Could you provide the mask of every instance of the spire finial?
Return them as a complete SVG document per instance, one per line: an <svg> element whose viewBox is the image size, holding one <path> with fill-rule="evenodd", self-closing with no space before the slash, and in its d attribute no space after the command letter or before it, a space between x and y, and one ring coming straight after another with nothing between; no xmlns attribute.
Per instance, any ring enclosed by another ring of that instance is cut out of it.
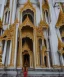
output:
<svg viewBox="0 0 64 77"><path fill-rule="evenodd" d="M27 1L30 2L30 0Z"/></svg>

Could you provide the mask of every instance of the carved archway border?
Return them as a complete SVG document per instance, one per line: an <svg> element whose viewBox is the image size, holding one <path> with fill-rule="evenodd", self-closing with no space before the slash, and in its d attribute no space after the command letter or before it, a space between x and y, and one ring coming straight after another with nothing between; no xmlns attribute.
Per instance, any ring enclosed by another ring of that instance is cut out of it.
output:
<svg viewBox="0 0 64 77"><path fill-rule="evenodd" d="M30 21L29 17L27 15L27 18L22 22L24 23L20 23L19 29L21 29L25 26L28 26L33 28L34 30L35 28L34 24Z"/></svg>
<svg viewBox="0 0 64 77"><path fill-rule="evenodd" d="M35 14L36 11L31 2L29 1L28 1L24 4L23 8L20 8L20 12L22 12L28 9L32 10Z"/></svg>
<svg viewBox="0 0 64 77"><path fill-rule="evenodd" d="M27 37L31 39L33 41L34 40L33 37L33 36L28 35L30 36L25 35L21 37L23 38L22 39Z"/></svg>

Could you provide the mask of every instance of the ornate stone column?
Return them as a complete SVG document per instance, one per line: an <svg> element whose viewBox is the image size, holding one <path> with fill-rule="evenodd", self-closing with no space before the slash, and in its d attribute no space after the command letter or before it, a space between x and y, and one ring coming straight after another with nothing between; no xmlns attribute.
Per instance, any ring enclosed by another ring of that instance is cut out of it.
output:
<svg viewBox="0 0 64 77"><path fill-rule="evenodd" d="M47 51L48 59L48 66L50 69L50 62L49 55L49 51Z"/></svg>
<svg viewBox="0 0 64 77"><path fill-rule="evenodd" d="M22 68L22 34L20 28L19 30L19 36L20 34L19 39L19 48L17 56L17 68Z"/></svg>
<svg viewBox="0 0 64 77"><path fill-rule="evenodd" d="M0 41L0 67L3 67L2 60L2 41Z"/></svg>
<svg viewBox="0 0 64 77"><path fill-rule="evenodd" d="M30 55L30 68L33 68L33 63L32 52ZM31 51L30 50L30 52L31 52Z"/></svg>
<svg viewBox="0 0 64 77"><path fill-rule="evenodd" d="M34 60L33 64L34 62L34 68L36 68L36 29L34 29L33 34L34 38L33 45L33 50Z"/></svg>
<svg viewBox="0 0 64 77"><path fill-rule="evenodd" d="M36 66L37 68L40 67L40 60L39 51L39 47L38 44L39 46L38 42L38 38L36 36Z"/></svg>
<svg viewBox="0 0 64 77"><path fill-rule="evenodd" d="M44 45L42 48L42 67L45 68L46 67L45 64L44 58L46 55L46 49Z"/></svg>
<svg viewBox="0 0 64 77"><path fill-rule="evenodd" d="M14 57L14 66L16 69L16 63L17 59L16 61L17 57L17 51L18 39L18 28L19 24L17 23L16 22L16 26L15 37L15 50L14 54L15 52Z"/></svg>
<svg viewBox="0 0 64 77"><path fill-rule="evenodd" d="M36 64L37 68L40 67L40 59L39 52L37 52L37 60L36 58L37 62Z"/></svg>
<svg viewBox="0 0 64 77"><path fill-rule="evenodd" d="M42 67L44 68L45 67L44 60L44 53L42 53Z"/></svg>
<svg viewBox="0 0 64 77"><path fill-rule="evenodd" d="M11 38L12 46L11 54L9 55L11 55L10 59L10 63L9 67L11 68L15 68L15 55L16 57L15 53L16 55L15 51L16 39L17 39L16 36L16 24L11 25L12 27L11 28L12 32L11 36L12 34Z"/></svg>

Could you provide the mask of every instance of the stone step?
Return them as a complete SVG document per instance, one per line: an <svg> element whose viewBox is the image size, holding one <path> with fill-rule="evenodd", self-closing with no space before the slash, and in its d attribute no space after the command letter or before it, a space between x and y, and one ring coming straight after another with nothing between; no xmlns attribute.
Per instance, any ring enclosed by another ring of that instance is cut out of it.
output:
<svg viewBox="0 0 64 77"><path fill-rule="evenodd" d="M28 77L64 77L64 69L28 69ZM0 77L23 77L23 73L21 69L4 69L6 70L1 69L0 72Z"/></svg>

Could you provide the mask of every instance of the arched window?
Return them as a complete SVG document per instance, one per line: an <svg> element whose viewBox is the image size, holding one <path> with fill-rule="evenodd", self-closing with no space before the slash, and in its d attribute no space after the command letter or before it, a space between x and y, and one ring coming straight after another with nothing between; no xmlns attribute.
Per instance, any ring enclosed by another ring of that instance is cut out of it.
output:
<svg viewBox="0 0 64 77"><path fill-rule="evenodd" d="M22 16L22 22L26 19L27 15L33 24L34 22L34 12L29 9L25 10L27 11L23 11Z"/></svg>
<svg viewBox="0 0 64 77"><path fill-rule="evenodd" d="M50 12L49 11L49 7L48 0L44 0L43 3L43 7L42 5L43 8L44 18L47 23L50 23L51 21Z"/></svg>
<svg viewBox="0 0 64 77"><path fill-rule="evenodd" d="M50 20L50 15L48 10L45 10L44 13L44 17L46 22L49 23L50 23L51 19Z"/></svg>
<svg viewBox="0 0 64 77"><path fill-rule="evenodd" d="M7 9L4 14L4 24L9 24L10 15L10 11Z"/></svg>

